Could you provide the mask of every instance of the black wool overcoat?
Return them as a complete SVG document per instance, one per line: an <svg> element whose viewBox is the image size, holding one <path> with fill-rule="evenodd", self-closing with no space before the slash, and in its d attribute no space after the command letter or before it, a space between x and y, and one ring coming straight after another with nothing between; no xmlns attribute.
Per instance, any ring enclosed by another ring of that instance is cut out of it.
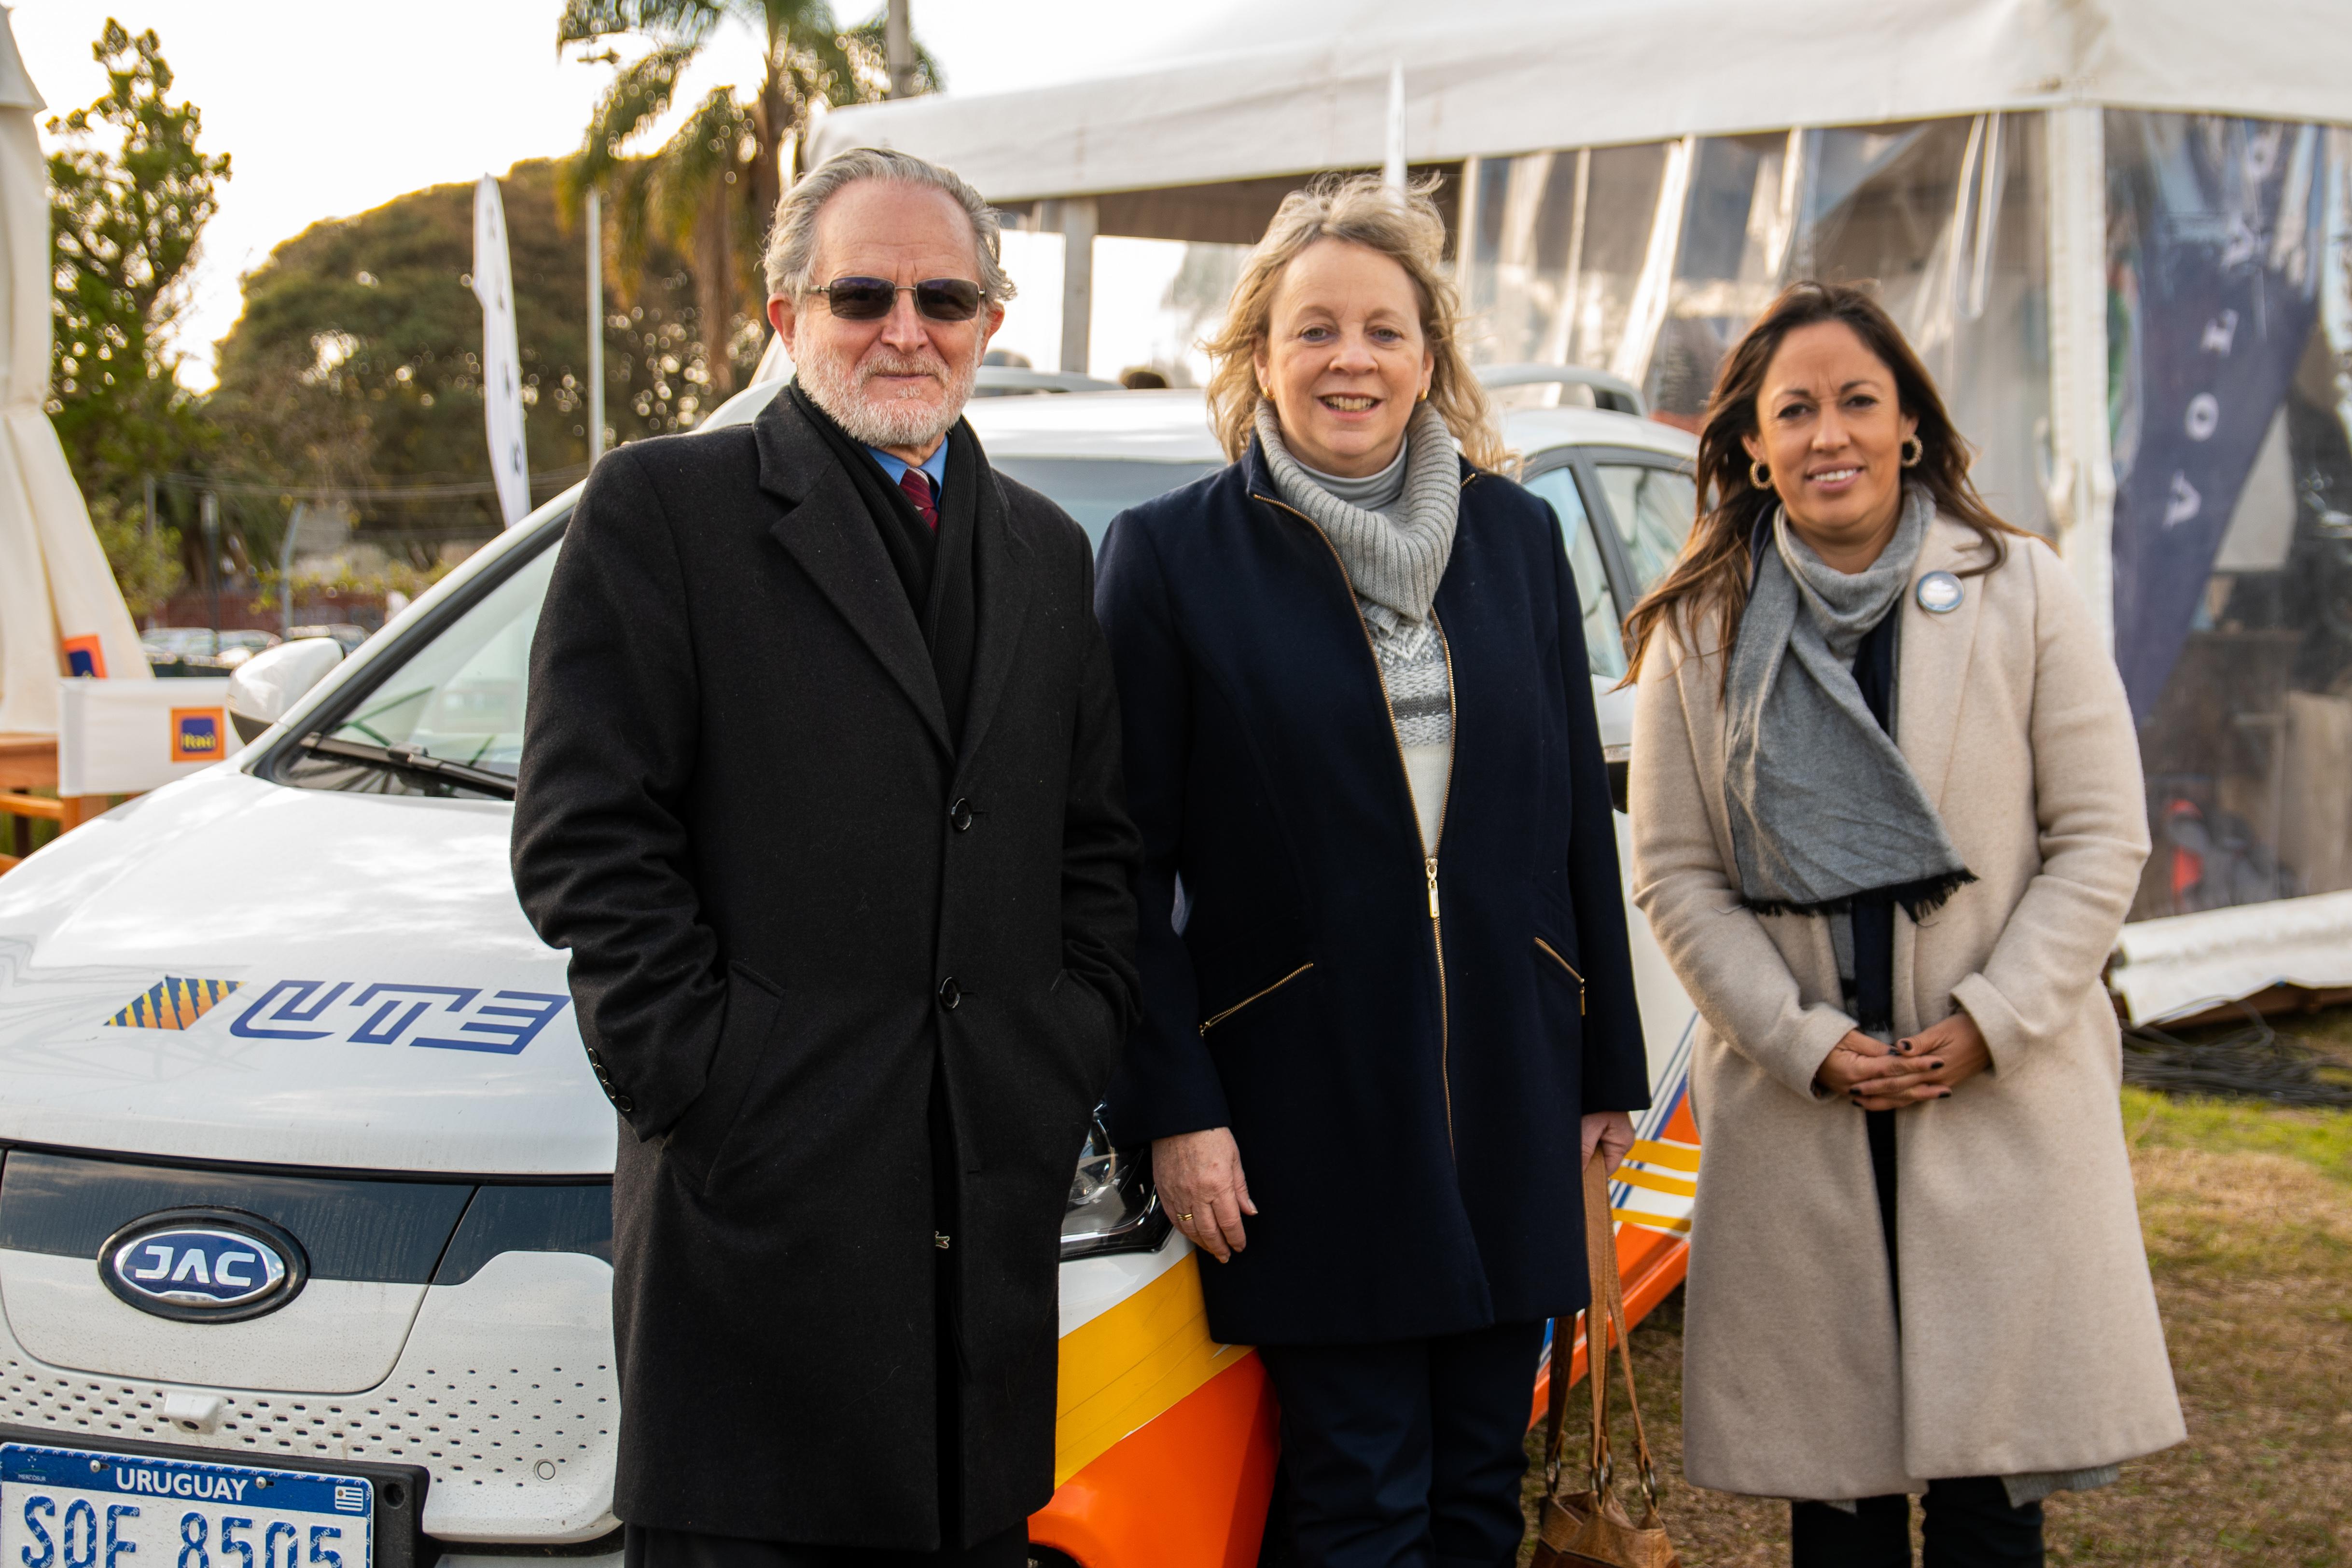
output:
<svg viewBox="0 0 2352 1568"><path fill-rule="evenodd" d="M1136 838L1122 808L1115 685L1092 606L1088 541L1053 503L976 462L947 480L996 487L973 526L976 629L966 720L955 745L916 615L845 467L787 396L749 425L628 444L599 463L562 543L534 642L512 854L521 903L544 940L567 948L583 1038L623 1124L614 1178L614 1327L623 1401L615 1511L629 1523L741 1538L919 1551L974 1540L1015 1523L1051 1497L1056 1378L1058 1231L1076 1157L1136 1006L1130 878ZM954 1214L937 1215L929 1112L935 1067L943 1074L957 1163ZM949 1361L941 1366L937 1229L953 1252ZM953 1377L960 1431L938 1432L938 1377ZM942 1451L961 1514L940 1519Z"/></svg>
<svg viewBox="0 0 2352 1568"><path fill-rule="evenodd" d="M1257 1213L1232 1262L1202 1264L1212 1333L1229 1343L1373 1343L1447 1334L1573 1312L1587 1299L1578 1158L1582 1112L1643 1108L1650 1102L1612 821L1575 589L1559 527L1546 504L1509 480L1465 465L1457 532L1433 607L1449 652L1454 717L1452 776L1434 860L1427 858L1373 651L1339 558L1316 525L1278 501L1255 442L1243 462L1115 518L1104 547L1097 603L1118 671L1129 807L1144 841L1139 893L1144 1013L1111 1094L1113 1130L1123 1142L1230 1126Z"/></svg>

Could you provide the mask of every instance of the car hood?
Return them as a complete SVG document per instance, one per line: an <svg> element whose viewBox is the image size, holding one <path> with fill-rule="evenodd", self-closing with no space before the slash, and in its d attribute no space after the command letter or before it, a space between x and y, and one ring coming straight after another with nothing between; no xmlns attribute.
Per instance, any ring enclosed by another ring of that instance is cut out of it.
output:
<svg viewBox="0 0 2352 1568"><path fill-rule="evenodd" d="M520 911L508 866L511 807L498 803L310 790L267 783L225 764L128 803L47 847L0 881L0 1141L65 1147L308 1166L478 1174L593 1175L611 1170L616 1124L585 1062L569 999L564 955L541 943Z"/></svg>

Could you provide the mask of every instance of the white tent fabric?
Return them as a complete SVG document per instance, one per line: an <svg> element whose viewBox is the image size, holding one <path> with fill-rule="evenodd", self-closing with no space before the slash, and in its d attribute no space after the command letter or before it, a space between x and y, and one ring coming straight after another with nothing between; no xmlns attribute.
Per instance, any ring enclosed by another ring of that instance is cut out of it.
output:
<svg viewBox="0 0 2352 1568"><path fill-rule="evenodd" d="M110 678L152 679L138 638L44 408L50 371L51 331L50 243L47 166L35 130L35 115L44 105L24 68L4 15L0 12L0 259L5 259L5 307L0 313L0 732L53 733L57 727L58 675L67 672L66 650L73 648Z"/></svg>
<svg viewBox="0 0 2352 1568"><path fill-rule="evenodd" d="M2313 120L2342 120L2352 109L2352 34L2337 0L1814 0L1796 9L1709 0L1465 0L1442 7L1399 0L1271 0L1239 12L1231 47L1133 74L1000 95L926 97L832 112L814 132L811 164L852 145L887 145L947 162L997 202L1187 185L1341 167L1379 167L1384 161L1390 70L1403 64L1407 151L1415 162L1557 148L2085 104L2231 112Z"/></svg>
<svg viewBox="0 0 2352 1568"><path fill-rule="evenodd" d="M2280 985L2330 991L2352 982L2352 971L2347 971L2346 934L2352 931L2352 892L2341 892L2141 921L2126 926L2110 970L2110 985L2134 1022L2146 1022L2190 1014Z"/></svg>

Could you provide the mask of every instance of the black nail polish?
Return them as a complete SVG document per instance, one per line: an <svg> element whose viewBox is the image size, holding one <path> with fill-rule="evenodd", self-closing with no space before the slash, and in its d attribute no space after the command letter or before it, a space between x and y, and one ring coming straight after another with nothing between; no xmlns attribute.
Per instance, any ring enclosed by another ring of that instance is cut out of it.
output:
<svg viewBox="0 0 2352 1568"><path fill-rule="evenodd" d="M1940 1061L1929 1062L1930 1071L1940 1071L1944 1069L1945 1063Z"/></svg>

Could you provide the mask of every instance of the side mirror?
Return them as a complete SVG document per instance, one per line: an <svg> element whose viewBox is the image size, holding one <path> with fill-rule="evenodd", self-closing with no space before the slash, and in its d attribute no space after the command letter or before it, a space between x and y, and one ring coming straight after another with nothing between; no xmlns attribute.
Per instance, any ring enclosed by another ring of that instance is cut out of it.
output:
<svg viewBox="0 0 2352 1568"><path fill-rule="evenodd" d="M242 742L249 744L290 710L297 701L315 686L342 659L342 648L331 637L309 637L283 643L257 653L236 667L230 676L226 700L229 717Z"/></svg>

